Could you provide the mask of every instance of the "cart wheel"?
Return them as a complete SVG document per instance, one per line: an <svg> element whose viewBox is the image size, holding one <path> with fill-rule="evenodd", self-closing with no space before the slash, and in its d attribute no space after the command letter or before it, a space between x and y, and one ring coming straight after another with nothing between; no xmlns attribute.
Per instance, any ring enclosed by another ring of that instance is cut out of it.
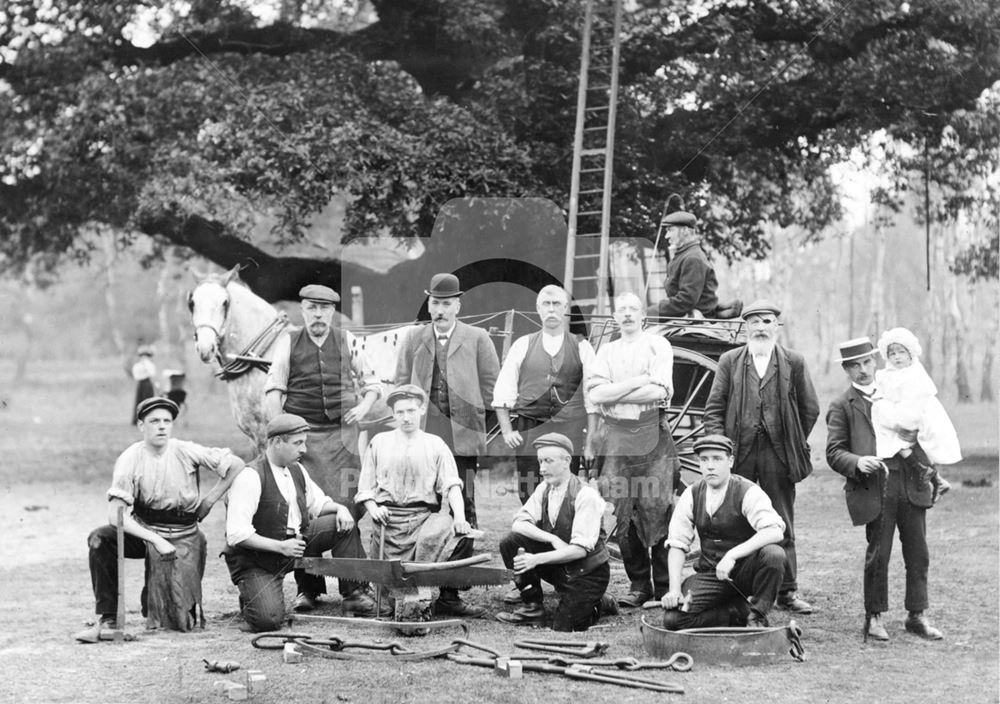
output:
<svg viewBox="0 0 1000 704"><path fill-rule="evenodd" d="M681 464L681 470L676 488L678 494L700 477L700 470L693 451L693 443L704 431L704 410L717 368L717 362L703 354L679 347L675 338L673 349L674 360L673 373L674 394L668 408L668 420Z"/></svg>

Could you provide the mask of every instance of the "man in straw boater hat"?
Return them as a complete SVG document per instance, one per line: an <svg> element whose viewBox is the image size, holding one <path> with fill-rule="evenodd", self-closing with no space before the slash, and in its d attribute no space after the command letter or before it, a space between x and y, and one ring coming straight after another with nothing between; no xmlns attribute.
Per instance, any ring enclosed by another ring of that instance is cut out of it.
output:
<svg viewBox="0 0 1000 704"><path fill-rule="evenodd" d="M264 453L253 460L234 482L228 499L226 528L227 546L224 553L233 583L239 588L241 611L249 629L255 632L277 630L283 626L286 615L282 581L297 557L317 557L329 549L334 557L365 558L360 536L350 509L327 496L299 461L306 452L310 425L304 418L291 414L279 414L266 425L267 443ZM376 609L367 584L341 580L339 584L344 612L355 616L375 616ZM298 593L325 594L325 583L322 577L295 570Z"/></svg>
<svg viewBox="0 0 1000 704"><path fill-rule="evenodd" d="M663 596L668 586L667 551L663 543L667 533L667 517L673 501L674 487L680 464L671 433L665 421L665 406L672 394L673 350L666 338L643 331L644 308L635 293L622 293L614 299L614 318L621 332L621 338L603 344L598 351L592 375L585 382L587 390L604 419L605 432L598 463L602 492L613 504L616 521L616 533L630 587L629 592L618 599L619 605L633 608Z"/></svg>
<svg viewBox="0 0 1000 704"><path fill-rule="evenodd" d="M514 516L511 531L501 540L499 548L505 565L515 571L515 584L520 592L523 605L514 611L496 614L499 621L515 624L541 624L545 619L541 579L553 584L560 596L551 627L556 631L584 631L596 623L603 614L618 614L616 601L605 593L610 579L609 557L603 523L605 503L596 490L583 483L570 471L574 448L570 439L560 433L547 433L533 440L539 470L543 481Z"/></svg>
<svg viewBox="0 0 1000 704"><path fill-rule="evenodd" d="M395 377L395 385L416 384L428 394L428 406L423 425L426 431L442 438L453 453L462 485L466 518L473 527L477 526L475 499L475 476L479 457L486 452L486 408L490 407L499 368L499 361L495 347L486 331L457 320L463 294L458 278L450 273L439 273L432 277L429 288L424 291L427 296L431 324L410 334L399 352Z"/></svg>
<svg viewBox="0 0 1000 704"><path fill-rule="evenodd" d="M78 641L92 643L102 639L102 631L113 628L118 594L117 525L119 507L123 507L124 557L146 560L146 577L141 598L142 614L147 617L147 626L188 631L197 624L201 603L201 586L206 554L206 538L197 525L224 494L245 464L225 448L212 448L172 438L173 423L179 411L177 405L164 397L152 397L141 402L136 409L137 427L143 438L124 451L116 460L109 495L108 523L94 530L88 537L90 569L98 619L96 625L74 635ZM208 469L222 477L206 494L201 491L199 469Z"/></svg>
<svg viewBox="0 0 1000 704"><path fill-rule="evenodd" d="M879 459L876 455L876 437L871 418L872 397L875 393L876 349L869 338L861 337L839 344L840 361L851 383L848 389L831 403L826 418L828 429L826 457L831 469L845 476L845 495L849 513L854 526L865 525L867 542L864 572L865 639L888 641L889 635L882 618L888 607L888 571L894 532L898 526L906 577L905 607L908 612L904 630L930 640L942 639L942 632L931 625L924 612L928 605L927 584L929 557L926 535L926 510L932 506L932 488L925 471L928 460L918 444L901 450L891 458Z"/></svg>
<svg viewBox="0 0 1000 704"><path fill-rule="evenodd" d="M351 333L334 324L335 305L341 298L332 288L312 283L300 289L303 329L278 338L265 386L264 412L269 420L284 412L300 416L309 423L305 453L300 461L324 493L340 504L353 508L354 485L361 466L358 451L359 421L366 415L381 394L381 384L364 354L356 350L356 341ZM293 607L298 611L309 611L316 607L319 591L298 593ZM313 583L319 588L321 578L299 583ZM360 517L360 512L355 512L355 521Z"/></svg>
<svg viewBox="0 0 1000 704"><path fill-rule="evenodd" d="M356 501L368 511L376 525L372 538L372 553L382 558L424 562L465 559L472 556L474 546L465 512L461 484L452 452L441 438L421 430L421 422L427 410L426 394L418 385L405 384L390 392L386 400L397 425L396 429L375 435L365 453ZM430 609L439 614L476 618L485 614L485 608L465 603L455 588L441 587L439 598L431 605L428 587L396 592L396 616L402 620L425 617Z"/></svg>
<svg viewBox="0 0 1000 704"><path fill-rule="evenodd" d="M720 358L704 413L706 433L725 435L733 441L735 462L733 472L758 483L785 524L785 536L782 542L787 557L785 577L779 591L777 605L794 613L811 614L814 607L796 594L798 588L794 520L795 485L813 471L807 439L819 415L819 403L803 355L777 343L781 310L769 300L758 300L746 307L742 314L748 330L748 340L744 346L725 352Z"/></svg>
<svg viewBox="0 0 1000 704"><path fill-rule="evenodd" d="M706 435L695 441L693 448L698 458L702 478L687 488L675 504L668 535L670 586L661 601L664 608L664 627L670 630L690 628L740 626L767 627L767 615L774 603L784 574L786 552L778 545L783 539L784 523L761 488L747 479L733 474L733 443L723 435ZM682 581L682 570L696 533L700 541L701 551L693 575Z"/></svg>

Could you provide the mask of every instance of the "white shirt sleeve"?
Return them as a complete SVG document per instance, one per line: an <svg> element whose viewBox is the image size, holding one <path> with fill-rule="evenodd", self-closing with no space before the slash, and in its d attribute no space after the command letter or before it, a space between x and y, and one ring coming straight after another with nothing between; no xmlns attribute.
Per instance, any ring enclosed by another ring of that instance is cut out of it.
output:
<svg viewBox="0 0 1000 704"><path fill-rule="evenodd" d="M605 503L598 492L584 485L579 491L576 498L574 507L575 513L571 531L570 544L579 546L588 551L593 549L599 538L604 516Z"/></svg>
<svg viewBox="0 0 1000 704"><path fill-rule="evenodd" d="M668 535L665 546L679 548L685 552L689 552L695 536L695 530L693 514L693 495L692 488L688 487L677 501L669 524Z"/></svg>
<svg viewBox="0 0 1000 704"><path fill-rule="evenodd" d="M320 513L329 498L324 492L311 478L304 466L300 464L300 468L302 472L306 489L306 507L310 519L315 519Z"/></svg>
<svg viewBox="0 0 1000 704"><path fill-rule="evenodd" d="M591 344L588 340L584 339L579 342L579 350L583 371L583 377L584 383L593 373L594 366L596 362L596 354ZM583 382L584 392L583 396L585 409L588 414L595 414L599 410L596 404L593 403L590 397L590 391Z"/></svg>
<svg viewBox="0 0 1000 704"><path fill-rule="evenodd" d="M755 531L759 532L766 528L777 527L784 533L785 524L781 517L774 509L770 499L758 485L754 484L749 488L744 496L741 508L744 515Z"/></svg>
<svg viewBox="0 0 1000 704"><path fill-rule="evenodd" d="M286 333L280 336L275 344L274 353L271 364L268 371L264 389L264 393L274 390L287 394L287 387L290 363L290 335Z"/></svg>
<svg viewBox="0 0 1000 704"><path fill-rule="evenodd" d="M252 522L258 507L261 494L261 486L259 474L252 469L246 469L237 476L229 490L226 518L226 541L228 545L235 546L257 533Z"/></svg>
<svg viewBox="0 0 1000 704"><path fill-rule="evenodd" d="M351 368L359 387L359 395L363 396L374 390L377 398L381 397L383 391L382 384L374 370L366 354L360 350L360 346L357 342L355 336L349 331L344 331L348 349L356 349L358 354L351 354Z"/></svg>
<svg viewBox="0 0 1000 704"><path fill-rule="evenodd" d="M529 521L532 525L536 525L541 521L542 515L542 499L547 485L542 481L521 508L516 512L512 522Z"/></svg>
<svg viewBox="0 0 1000 704"><path fill-rule="evenodd" d="M513 343L500 369L494 389L492 404L494 408L501 408L512 409L516 402L518 393L519 371L527 352L528 346L528 336L522 336Z"/></svg>
<svg viewBox="0 0 1000 704"><path fill-rule="evenodd" d="M673 396L672 378L673 370L673 355L671 343L660 336L649 335L653 343L654 357L650 365L649 374L653 382L662 386L667 390L667 401Z"/></svg>

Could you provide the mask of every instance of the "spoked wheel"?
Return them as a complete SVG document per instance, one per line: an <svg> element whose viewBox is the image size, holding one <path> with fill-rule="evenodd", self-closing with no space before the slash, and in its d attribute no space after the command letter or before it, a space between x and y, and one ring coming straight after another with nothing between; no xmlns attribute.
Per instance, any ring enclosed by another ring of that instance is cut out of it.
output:
<svg viewBox="0 0 1000 704"><path fill-rule="evenodd" d="M704 411L717 368L716 361L700 353L680 347L675 344L673 348L674 360L673 375L674 395L668 408L668 420L681 464L681 473L676 487L678 494L700 477L699 465L693 451L693 443L704 431Z"/></svg>

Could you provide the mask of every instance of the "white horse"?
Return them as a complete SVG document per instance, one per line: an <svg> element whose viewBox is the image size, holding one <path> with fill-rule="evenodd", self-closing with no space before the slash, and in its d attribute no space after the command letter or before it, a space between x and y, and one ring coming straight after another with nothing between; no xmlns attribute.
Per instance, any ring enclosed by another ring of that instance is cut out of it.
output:
<svg viewBox="0 0 1000 704"><path fill-rule="evenodd" d="M239 278L239 265L224 274L201 274L192 270L197 284L188 299L194 330L196 350L204 363L216 361L221 368L215 374L227 381L231 411L239 429L252 440L260 450L264 446L266 418L263 411L264 389L267 369L273 356L274 343L280 336L296 330L276 308L252 292ZM351 336L350 352L353 358L364 352L379 379L391 385L394 379L397 352L411 330L419 326L408 325L364 336ZM368 416L380 413L377 405Z"/></svg>

